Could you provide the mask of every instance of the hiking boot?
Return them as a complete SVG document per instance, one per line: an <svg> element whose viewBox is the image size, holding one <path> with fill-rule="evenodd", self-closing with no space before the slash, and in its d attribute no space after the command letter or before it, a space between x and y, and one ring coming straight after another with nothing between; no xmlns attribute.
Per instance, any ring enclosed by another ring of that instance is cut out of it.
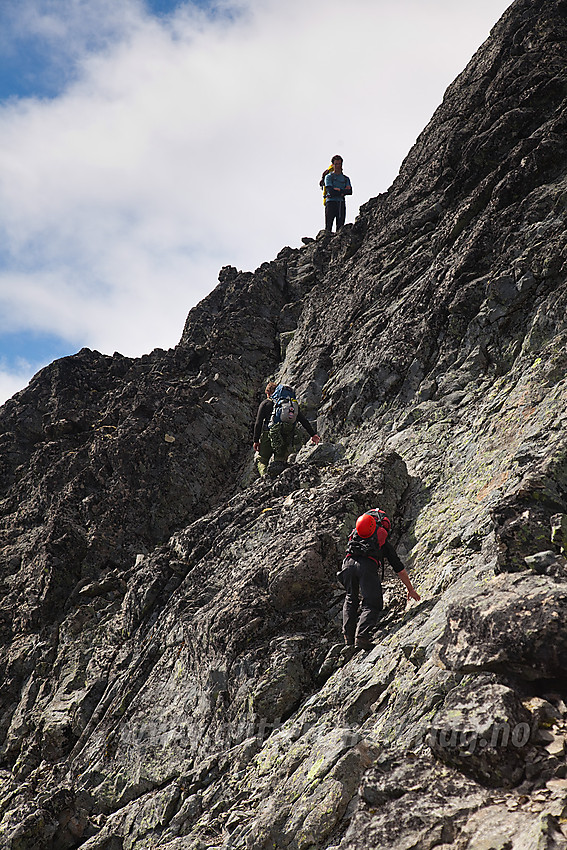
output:
<svg viewBox="0 0 567 850"><path fill-rule="evenodd" d="M352 645L345 645L341 650L338 662L339 667L340 667L349 662L353 657L357 651L353 643Z"/></svg>
<svg viewBox="0 0 567 850"><path fill-rule="evenodd" d="M278 476L283 471L288 468L288 464L283 461L272 461L269 466L267 470L268 475L273 478Z"/></svg>
<svg viewBox="0 0 567 850"><path fill-rule="evenodd" d="M370 650L374 648L375 644L367 638L361 637L357 637L354 645L356 649L366 650Z"/></svg>

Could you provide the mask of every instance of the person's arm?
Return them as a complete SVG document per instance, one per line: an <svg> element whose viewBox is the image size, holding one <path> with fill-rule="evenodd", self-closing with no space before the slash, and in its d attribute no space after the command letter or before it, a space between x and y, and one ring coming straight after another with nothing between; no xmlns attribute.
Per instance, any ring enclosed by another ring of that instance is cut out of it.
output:
<svg viewBox="0 0 567 850"><path fill-rule="evenodd" d="M343 196L342 191L334 186L333 175L334 174L330 173L325 177L325 186L327 190L326 195L331 199L340 200Z"/></svg>
<svg viewBox="0 0 567 850"><path fill-rule="evenodd" d="M313 428L310 422L303 414L299 409L298 419L299 423L303 426L311 438L311 442L316 445L320 442L320 437L316 433Z"/></svg>
<svg viewBox="0 0 567 850"><path fill-rule="evenodd" d="M346 185L344 191L344 195L352 195L352 188L349 177L345 177L346 181Z"/></svg>
<svg viewBox="0 0 567 850"><path fill-rule="evenodd" d="M416 601L420 601L420 595L416 591L413 586L409 576L405 568L401 571L397 572L397 575L407 588L407 593L408 599L410 598Z"/></svg>
<svg viewBox="0 0 567 850"><path fill-rule="evenodd" d="M411 598L417 601L421 598L414 588L412 584L411 580L403 563L399 557L393 545L387 540L384 544L381 551L386 557L401 581L403 582L407 589L408 599Z"/></svg>
<svg viewBox="0 0 567 850"><path fill-rule="evenodd" d="M255 451L258 451L261 433L265 422L271 414L273 405L272 401L269 399L265 399L259 406L254 428L253 437L253 447Z"/></svg>

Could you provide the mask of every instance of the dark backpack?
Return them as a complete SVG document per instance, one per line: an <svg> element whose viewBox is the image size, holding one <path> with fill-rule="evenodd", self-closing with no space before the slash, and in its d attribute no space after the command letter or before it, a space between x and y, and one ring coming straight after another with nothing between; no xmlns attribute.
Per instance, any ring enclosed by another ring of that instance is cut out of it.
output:
<svg viewBox="0 0 567 850"><path fill-rule="evenodd" d="M364 512L374 518L376 522L376 527L373 533L370 537L361 537L355 528L351 533L348 539L347 550L347 555L357 555L370 558L379 563L383 563L381 552L382 547L386 541L390 527L390 522L384 511L378 508Z"/></svg>
<svg viewBox="0 0 567 850"><path fill-rule="evenodd" d="M299 414L299 404L295 396L295 391L290 387L286 385L280 384L276 388L271 397L273 408L269 424L270 428L277 424L295 424Z"/></svg>

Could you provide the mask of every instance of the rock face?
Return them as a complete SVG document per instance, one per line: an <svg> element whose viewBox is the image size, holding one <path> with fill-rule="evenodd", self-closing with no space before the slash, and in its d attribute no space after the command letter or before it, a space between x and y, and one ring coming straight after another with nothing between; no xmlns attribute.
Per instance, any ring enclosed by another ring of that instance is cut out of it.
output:
<svg viewBox="0 0 567 850"><path fill-rule="evenodd" d="M179 346L134 360L85 350L50 365L0 410L0 834L6 850L120 850L232 848L236 850L362 850L366 848L566 848L567 740L567 531L567 1L516 0L458 79L407 157L390 191L366 203L355 223L332 236L323 232L249 274L225 266L215 290L189 314ZM372 651L354 654L341 640L342 591L336 580L348 533L361 510L380 504L393 520L392 537L423 599L409 607L393 574L385 575L386 610ZM250 428L269 377L292 384L323 440L317 449L300 447L294 463L276 478L254 479Z"/></svg>

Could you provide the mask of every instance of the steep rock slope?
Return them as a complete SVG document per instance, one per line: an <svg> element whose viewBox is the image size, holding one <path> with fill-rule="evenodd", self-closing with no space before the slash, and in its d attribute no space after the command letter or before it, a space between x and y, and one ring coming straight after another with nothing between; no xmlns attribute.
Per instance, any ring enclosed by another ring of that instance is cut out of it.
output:
<svg viewBox="0 0 567 850"><path fill-rule="evenodd" d="M567 805L566 729L567 591L564 551L567 525L566 394L567 2L516 0L446 96L387 193L367 203L354 225L281 254L251 275L224 268L217 289L189 314L179 347L134 361L85 351L50 366L1 410L2 752L0 827L6 848L131 850L229 847L360 850L367 847L566 847L562 826ZM341 591L335 580L348 531L361 509L378 502L394 519L394 540L410 564L424 601L406 610L394 578L386 581L388 607L374 651L356 655L340 646ZM325 441L320 447L300 449L295 464L274 480L250 482L250 426L265 378L274 373L293 384Z"/></svg>
<svg viewBox="0 0 567 850"><path fill-rule="evenodd" d="M523 490L540 486L530 479L531 460L537 459L537 476L550 464L551 477L562 477L566 351L565 235L567 143L565 139L565 7L561 4L514 4L474 60L448 91L442 104L408 156L389 194L370 201L354 226L333 248L345 261L332 264L326 282L314 289L284 366L285 377L308 390L317 384L320 400L320 427L322 435L349 434L350 442L365 459L384 444L400 449L420 478L424 502L434 493L435 510L444 509L458 524L447 531L456 536L466 522L465 539L470 539L474 528L489 530L491 511L504 547L499 560L509 568L515 563L513 544L506 532L517 506L529 506ZM529 508L536 513L529 533L537 539L540 523L562 507L552 486ZM430 524L438 537L438 519L425 510L417 529L422 540ZM318 361L306 357L316 340Z"/></svg>

